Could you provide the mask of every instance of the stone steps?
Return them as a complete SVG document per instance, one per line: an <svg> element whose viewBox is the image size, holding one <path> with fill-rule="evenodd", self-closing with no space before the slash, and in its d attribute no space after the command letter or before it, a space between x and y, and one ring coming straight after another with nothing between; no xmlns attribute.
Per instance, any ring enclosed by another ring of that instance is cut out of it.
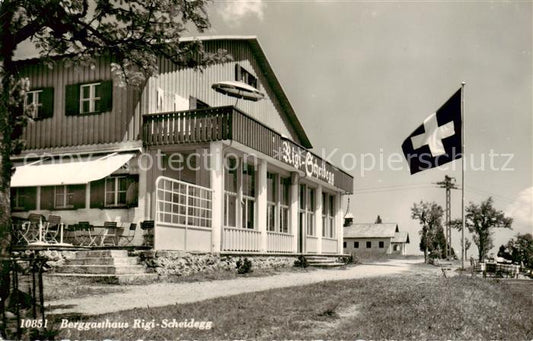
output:
<svg viewBox="0 0 533 341"><path fill-rule="evenodd" d="M75 265L63 265L63 266L56 268L56 273L79 274L133 274L146 273L146 268L141 265L118 265L120 266L112 265L81 265L83 266Z"/></svg>
<svg viewBox="0 0 533 341"><path fill-rule="evenodd" d="M128 251L126 250L84 250L82 251L77 251L76 254L76 258L93 258L114 257L128 257Z"/></svg>
<svg viewBox="0 0 533 341"><path fill-rule="evenodd" d="M338 267L345 266L345 264L340 262L337 262L337 259L333 257L315 256L308 256L306 258L309 265L309 266L323 268L333 268Z"/></svg>
<svg viewBox="0 0 533 341"><path fill-rule="evenodd" d="M61 278L86 279L92 283L109 284L141 284L155 282L158 278L158 274L154 273L125 274L78 274L56 273L50 273L45 275L47 276Z"/></svg>
<svg viewBox="0 0 533 341"><path fill-rule="evenodd" d="M156 273L150 273L144 265L139 264L138 258L129 256L127 250L84 250L82 251L77 251L74 258L66 259L64 264L54 267L53 272L49 273L49 276L68 278L81 278L89 280L92 282L113 284L134 283L144 283L157 280L158 276Z"/></svg>
<svg viewBox="0 0 533 341"><path fill-rule="evenodd" d="M76 266L91 265L117 265L121 266L128 265L137 265L139 262L137 258L133 257L123 257L103 258L90 257L86 258L81 258L67 259L65 262L65 266L71 266L78 265Z"/></svg>

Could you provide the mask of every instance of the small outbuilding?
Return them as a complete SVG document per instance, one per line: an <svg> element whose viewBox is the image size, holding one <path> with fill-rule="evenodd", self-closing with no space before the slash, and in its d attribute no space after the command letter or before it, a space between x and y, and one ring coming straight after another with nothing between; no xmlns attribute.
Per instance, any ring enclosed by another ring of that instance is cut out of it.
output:
<svg viewBox="0 0 533 341"><path fill-rule="evenodd" d="M355 252L359 254L391 254L406 255L406 245L410 242L408 232L400 232L397 223L353 223L344 227L343 246L344 253L348 253Z"/></svg>

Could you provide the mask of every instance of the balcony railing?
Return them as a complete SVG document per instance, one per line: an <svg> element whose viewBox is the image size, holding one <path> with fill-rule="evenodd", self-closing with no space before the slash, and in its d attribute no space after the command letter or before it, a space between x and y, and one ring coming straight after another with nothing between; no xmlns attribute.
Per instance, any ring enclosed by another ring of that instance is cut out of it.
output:
<svg viewBox="0 0 533 341"><path fill-rule="evenodd" d="M203 143L212 141L233 140L271 157L276 158L281 161L280 156L284 143L288 143L294 150L306 151L306 149L289 140L284 138L278 133L262 123L232 106L225 106L194 110L152 114L143 116L143 141L146 146L160 146L165 145ZM353 193L353 177L341 170L326 162L326 167L329 172L334 173L335 181L335 186L349 193ZM315 155L316 158L321 159Z"/></svg>

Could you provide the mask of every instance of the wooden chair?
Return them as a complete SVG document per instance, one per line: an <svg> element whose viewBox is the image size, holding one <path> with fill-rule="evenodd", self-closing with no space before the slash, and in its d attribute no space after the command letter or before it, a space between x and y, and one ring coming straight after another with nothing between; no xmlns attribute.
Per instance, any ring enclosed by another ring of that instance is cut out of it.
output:
<svg viewBox="0 0 533 341"><path fill-rule="evenodd" d="M123 229L122 233L119 237L119 241L118 245L126 246L131 244L135 236L137 224L135 223L130 223L128 229ZM121 245L120 241L125 241Z"/></svg>
<svg viewBox="0 0 533 341"><path fill-rule="evenodd" d="M27 220L22 226L23 231L23 237L25 241L29 244L35 242L42 242L44 238L43 233L44 235L45 230L43 228L46 221L45 217L41 214L35 213L29 213Z"/></svg>
<svg viewBox="0 0 533 341"><path fill-rule="evenodd" d="M82 221L77 224L75 229L74 238L77 244L81 246L92 246L96 245L96 241L97 235L94 234L94 228L88 221Z"/></svg>
<svg viewBox="0 0 533 341"><path fill-rule="evenodd" d="M49 243L58 243L57 239L58 235L62 236L62 232L63 226L61 222L61 216L57 215L49 215L48 220L45 225L46 228L44 234L44 240Z"/></svg>
<svg viewBox="0 0 533 341"><path fill-rule="evenodd" d="M118 241L119 235L117 234L118 230L117 226L117 222L113 222L107 221L108 222L104 222L104 232L101 238L100 246L105 246L107 245L116 246L118 245Z"/></svg>

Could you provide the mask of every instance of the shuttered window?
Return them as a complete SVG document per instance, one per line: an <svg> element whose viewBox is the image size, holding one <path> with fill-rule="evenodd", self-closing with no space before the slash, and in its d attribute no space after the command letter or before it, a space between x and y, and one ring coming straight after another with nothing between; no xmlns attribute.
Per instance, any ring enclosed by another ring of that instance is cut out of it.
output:
<svg viewBox="0 0 533 341"><path fill-rule="evenodd" d="M45 210L76 209L85 208L85 202L86 184L81 184L79 185L46 186L41 187L41 209Z"/></svg>
<svg viewBox="0 0 533 341"><path fill-rule="evenodd" d="M36 200L37 196L36 193L37 187L18 187L11 189L11 206L13 211L27 211L36 209Z"/></svg>
<svg viewBox="0 0 533 341"><path fill-rule="evenodd" d="M113 86L111 81L103 81L99 82L74 84L66 86L66 115L79 115L94 114L112 111L112 94Z"/></svg>
<svg viewBox="0 0 533 341"><path fill-rule="evenodd" d="M25 96L24 103L24 108L25 114L31 117L36 120L39 119L43 119L52 117L54 109L53 107L54 103L54 89L51 87L45 88L32 90L27 92Z"/></svg>

